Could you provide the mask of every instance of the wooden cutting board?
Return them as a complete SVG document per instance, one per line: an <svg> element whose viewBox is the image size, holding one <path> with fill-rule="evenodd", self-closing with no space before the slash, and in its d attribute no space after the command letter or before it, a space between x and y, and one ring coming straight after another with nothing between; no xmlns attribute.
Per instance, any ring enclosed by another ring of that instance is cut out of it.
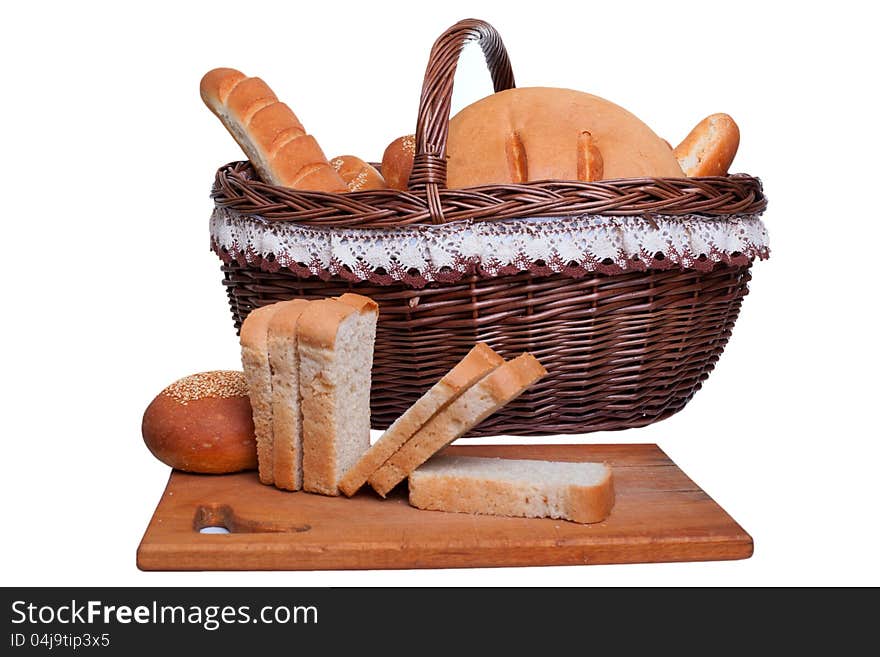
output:
<svg viewBox="0 0 880 657"><path fill-rule="evenodd" d="M174 471L137 551L137 566L143 570L277 570L378 569L523 566L748 559L753 549L752 538L655 445L463 445L446 448L449 454L574 461L606 461L612 466L616 493L616 505L605 522L589 525L550 519L509 518L418 510L408 505L405 485L400 485L385 501L366 488L350 499L286 492L259 483L255 472L217 476L188 474ZM206 526L225 526L230 534L199 533Z"/></svg>

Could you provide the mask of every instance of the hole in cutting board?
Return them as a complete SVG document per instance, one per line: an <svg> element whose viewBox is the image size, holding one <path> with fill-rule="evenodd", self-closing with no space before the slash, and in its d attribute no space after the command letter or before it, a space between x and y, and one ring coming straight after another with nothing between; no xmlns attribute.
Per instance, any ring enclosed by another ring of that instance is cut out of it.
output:
<svg viewBox="0 0 880 657"><path fill-rule="evenodd" d="M309 531L312 525L307 524L290 524L274 521L257 521L239 517L229 505L216 504L200 505L196 509L193 521L193 530L205 534L260 533L297 533Z"/></svg>

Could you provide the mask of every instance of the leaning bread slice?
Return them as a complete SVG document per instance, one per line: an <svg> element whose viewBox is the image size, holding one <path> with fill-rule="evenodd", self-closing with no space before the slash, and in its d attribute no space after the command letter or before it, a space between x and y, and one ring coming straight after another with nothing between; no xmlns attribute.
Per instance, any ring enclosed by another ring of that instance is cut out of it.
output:
<svg viewBox="0 0 880 657"><path fill-rule="evenodd" d="M514 399L546 374L546 370L535 357L527 352L506 362L475 384L448 406L439 412L394 453L368 480L371 486L383 497L395 486L442 448L462 435L499 409Z"/></svg>
<svg viewBox="0 0 880 657"><path fill-rule="evenodd" d="M603 463L543 461L441 455L433 457L409 475L409 501L413 506L428 510L536 518L547 517L583 523L600 522L608 516L614 504L614 493L611 469Z"/></svg>
<svg viewBox="0 0 880 657"><path fill-rule="evenodd" d="M378 307L371 299L355 294L345 294L337 299L323 299L309 303L297 322L302 417L303 475L303 490L330 495L339 495L338 484L343 475L370 447L370 399L371 373Z"/></svg>
<svg viewBox="0 0 880 657"><path fill-rule="evenodd" d="M484 343L477 343L464 358L460 361L387 429L383 434L343 477L339 485L340 490L347 496L352 496L382 464L437 412L455 399L476 382L503 363L504 359Z"/></svg>
<svg viewBox="0 0 880 657"><path fill-rule="evenodd" d="M268 326L273 316L285 302L281 302L255 309L250 312L242 324L240 332L241 360L252 408L258 459L258 472L260 481L265 484L274 483L273 463L272 388L271 371L268 346Z"/></svg>
<svg viewBox="0 0 880 657"><path fill-rule="evenodd" d="M298 319L310 302L301 298L281 304L269 321L267 341L271 374L273 453L273 479L276 487L288 490L299 490L302 486L301 411L300 407L299 372L296 331Z"/></svg>

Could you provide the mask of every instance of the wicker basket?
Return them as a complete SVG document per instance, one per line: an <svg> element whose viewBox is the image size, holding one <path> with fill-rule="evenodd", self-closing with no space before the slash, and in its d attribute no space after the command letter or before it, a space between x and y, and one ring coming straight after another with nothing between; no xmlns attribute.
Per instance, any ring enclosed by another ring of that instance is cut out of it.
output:
<svg viewBox="0 0 880 657"><path fill-rule="evenodd" d="M386 428L477 341L485 341L507 358L528 349L548 368L548 376L468 435L583 433L643 426L669 416L683 408L708 377L729 338L747 289L753 258L767 256L766 246L710 254L650 253L622 261L510 264L489 270L477 262L465 270L436 272L369 270L298 261L222 241L214 229L233 216L249 230L269 233L293 226L331 235L339 231L385 231L394 238L418 239L430 228L546 218L595 217L657 228L657 221L713 223L724 229L745 219L757 222L766 205L759 179L744 175L707 178L607 180L595 183L556 181L445 190L445 150L453 80L460 51L469 40L481 43L497 91L515 86L509 60L497 32L483 21L465 20L448 29L433 46L425 78L416 128L416 155L408 193L389 190L336 194L297 191L261 183L247 162L232 163L218 169L213 190L212 247L225 262L222 267L236 329L253 308L295 297L316 298L353 290L374 298L380 306L371 398L373 428Z"/></svg>

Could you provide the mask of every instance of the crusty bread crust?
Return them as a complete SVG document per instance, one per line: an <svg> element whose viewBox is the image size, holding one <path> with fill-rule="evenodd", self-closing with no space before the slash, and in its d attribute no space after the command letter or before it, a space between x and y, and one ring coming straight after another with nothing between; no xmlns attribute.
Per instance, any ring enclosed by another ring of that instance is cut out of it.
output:
<svg viewBox="0 0 880 657"><path fill-rule="evenodd" d="M200 82L200 94L207 107L216 115L241 147L263 180L272 184L306 190L333 192L344 192L349 189L331 166L319 145L306 131L290 108L281 103L266 83L258 78L249 78L239 71L228 68L216 68L205 74Z"/></svg>
<svg viewBox="0 0 880 657"><path fill-rule="evenodd" d="M481 462L495 461L497 465L509 463L510 467L526 468L533 467L538 462L521 460L487 459L475 457L440 457L436 462L433 458L427 465L443 463L440 471L427 467L420 468L411 473L409 480L409 500L412 505L422 509L453 512L523 517L550 517L582 523L600 522L608 517L614 504L614 488L611 468L605 465L602 478L596 482L586 481L579 484L548 481L536 472L533 480L519 478L515 480L486 473L476 474L469 468L462 467L468 461ZM541 464L540 473L552 466L550 461Z"/></svg>
<svg viewBox="0 0 880 657"><path fill-rule="evenodd" d="M252 310L242 324L240 333L241 361L248 387L253 416L258 457L258 470L260 482L271 485L274 481L273 425L271 375L268 347L268 327L272 317L279 308L278 303Z"/></svg>
<svg viewBox="0 0 880 657"><path fill-rule="evenodd" d="M528 353L524 353L494 370L434 416L393 454L368 479L371 486L383 497L412 472L438 451L462 435L490 415L517 397L546 374L546 370L535 357Z"/></svg>
<svg viewBox="0 0 880 657"><path fill-rule="evenodd" d="M718 113L707 117L698 124L675 149L674 153L687 177L704 176L719 176L726 175L737 153L740 137L739 127L728 114Z"/></svg>
<svg viewBox="0 0 880 657"><path fill-rule="evenodd" d="M142 435L148 449L163 463L184 471L209 474L222 474L257 468L257 457L251 408L242 371L214 371L184 377L161 392L146 409L142 422ZM182 397L177 390L181 386L187 394Z"/></svg>
<svg viewBox="0 0 880 657"><path fill-rule="evenodd" d="M383 154L381 166L383 176L388 187L402 191L407 190L415 153L415 135L406 135L398 138L389 144Z"/></svg>
<svg viewBox="0 0 880 657"><path fill-rule="evenodd" d="M339 488L347 496L352 496L385 461L436 413L453 401L468 388L504 362L502 357L484 343L477 343L452 369L389 427L352 468L348 470L340 481Z"/></svg>
<svg viewBox="0 0 880 657"><path fill-rule="evenodd" d="M344 473L336 473L336 446L340 437L336 435L337 421L334 400L337 393L331 378L319 375L311 380L301 379L302 400L303 490L329 495L339 495L338 482ZM371 298L347 292L338 298L321 299L308 304L297 322L297 331L301 368L303 375L303 359L308 358L326 368L333 359L332 351L336 348L336 337L342 322L355 313L365 314L378 312L378 306Z"/></svg>
<svg viewBox="0 0 880 657"><path fill-rule="evenodd" d="M302 419L299 396L298 356L296 338L296 328L300 315L310 302L303 299L297 299L282 303L269 322L267 341L272 380L273 471L274 486L287 490L299 490L302 485L302 464L301 423Z"/></svg>
<svg viewBox="0 0 880 657"><path fill-rule="evenodd" d="M350 192L383 189L388 187L382 175L372 165L353 155L342 155L330 159L330 165L340 176L346 184Z"/></svg>
<svg viewBox="0 0 880 657"><path fill-rule="evenodd" d="M574 90L536 87L510 89L493 94L463 109L450 120L447 148L448 160L447 183L451 189L519 181L523 171L527 171L527 180L575 180L594 177L598 174L598 154L602 159L602 179L651 176L684 177L676 159L663 142L648 126L628 111L602 98ZM518 153L523 162L511 167L511 152ZM517 148L510 148L513 137L520 143ZM589 133L589 141L582 135Z"/></svg>

